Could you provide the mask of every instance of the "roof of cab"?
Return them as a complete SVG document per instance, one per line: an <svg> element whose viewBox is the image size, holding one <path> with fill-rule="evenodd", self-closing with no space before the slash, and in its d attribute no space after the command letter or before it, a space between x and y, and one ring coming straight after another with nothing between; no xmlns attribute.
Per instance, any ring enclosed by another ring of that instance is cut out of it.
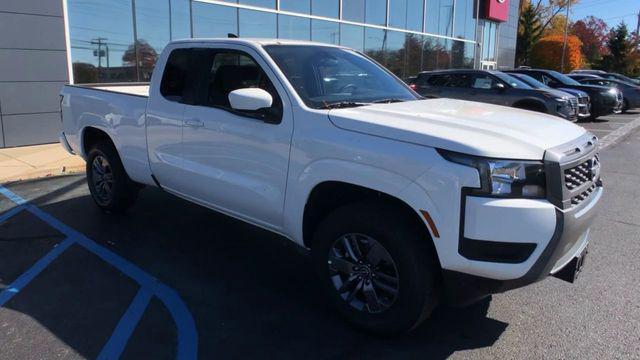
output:
<svg viewBox="0 0 640 360"><path fill-rule="evenodd" d="M316 46L333 47L344 48L343 46L309 41L265 38L193 38L191 39L183 39L172 41L171 44L194 43L210 42L213 43L238 44L254 46L279 45L299 45Z"/></svg>

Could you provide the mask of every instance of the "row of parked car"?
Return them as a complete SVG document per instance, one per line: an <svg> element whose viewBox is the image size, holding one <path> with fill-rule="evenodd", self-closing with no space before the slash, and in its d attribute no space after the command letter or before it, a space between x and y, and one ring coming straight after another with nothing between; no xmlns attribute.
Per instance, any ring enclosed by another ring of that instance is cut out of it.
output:
<svg viewBox="0 0 640 360"><path fill-rule="evenodd" d="M409 85L425 98L451 98L476 101L508 106L555 115L571 121L596 118L605 115L624 112L631 108L640 107L640 80L628 78L623 75L594 70L577 70L567 75L551 70L524 68L503 71L485 70L447 70L423 72L408 80Z"/></svg>

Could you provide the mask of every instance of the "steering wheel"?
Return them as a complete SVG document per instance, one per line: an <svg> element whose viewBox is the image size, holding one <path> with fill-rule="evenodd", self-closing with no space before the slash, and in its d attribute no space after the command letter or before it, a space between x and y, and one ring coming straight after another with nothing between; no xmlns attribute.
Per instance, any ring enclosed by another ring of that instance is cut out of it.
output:
<svg viewBox="0 0 640 360"><path fill-rule="evenodd" d="M358 87L357 85L353 83L349 83L341 87L338 91L340 93L346 92L353 93ZM350 92L349 90L350 88Z"/></svg>

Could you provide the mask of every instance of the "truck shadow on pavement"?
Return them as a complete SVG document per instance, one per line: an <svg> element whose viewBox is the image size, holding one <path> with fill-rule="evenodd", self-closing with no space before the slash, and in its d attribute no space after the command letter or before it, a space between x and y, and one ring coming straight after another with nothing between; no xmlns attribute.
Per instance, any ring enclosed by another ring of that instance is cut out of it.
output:
<svg viewBox="0 0 640 360"><path fill-rule="evenodd" d="M286 239L231 218L186 202L152 188L143 189L136 205L124 216L104 214L96 208L89 197L83 177L75 176L15 184L10 188L62 222L133 263L178 292L196 321L199 358L418 358L445 358L457 351L492 346L509 324L486 317L489 299L467 308L440 307L431 319L410 334L388 338L363 333L351 328L333 311L316 285L309 258L304 252ZM70 248L0 310L0 345L13 358L51 356L95 358L138 290L131 280L82 248ZM0 226L0 291L61 239L60 234L36 218L21 213ZM175 358L176 330L171 317L159 302L152 301L127 344L122 358Z"/></svg>

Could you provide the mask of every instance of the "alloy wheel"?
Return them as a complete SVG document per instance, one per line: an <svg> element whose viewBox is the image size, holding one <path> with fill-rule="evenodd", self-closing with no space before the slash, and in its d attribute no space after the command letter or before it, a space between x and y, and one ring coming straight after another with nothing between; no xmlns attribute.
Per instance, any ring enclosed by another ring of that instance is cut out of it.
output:
<svg viewBox="0 0 640 360"><path fill-rule="evenodd" d="M371 314L383 312L391 307L396 300L399 292L399 275L396 264L387 250L378 241L366 235L354 233L350 233L336 239L329 252L328 257L329 275L336 290L342 299L353 308Z"/></svg>

